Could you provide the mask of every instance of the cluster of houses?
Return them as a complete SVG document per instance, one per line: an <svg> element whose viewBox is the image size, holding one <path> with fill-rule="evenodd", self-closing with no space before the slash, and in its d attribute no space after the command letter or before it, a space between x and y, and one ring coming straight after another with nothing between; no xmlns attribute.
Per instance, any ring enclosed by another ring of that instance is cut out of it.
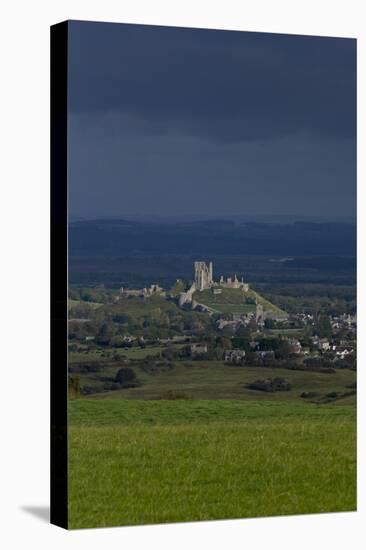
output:
<svg viewBox="0 0 366 550"><path fill-rule="evenodd" d="M346 329L355 334L357 329L357 319L356 315L344 314L343 315L331 317L331 323L332 329Z"/></svg>
<svg viewBox="0 0 366 550"><path fill-rule="evenodd" d="M321 354L328 354L334 358L343 359L354 353L354 345L352 340L342 339L336 344L330 342L328 338L320 338L318 335L311 338L311 347L302 345L301 341L297 338L293 338L289 337L284 339L287 345L289 353L298 356L305 356ZM177 335L164 339L156 339L156 343L163 344L189 344L190 355L194 358L205 355L209 350L208 345L203 342L191 342L195 339L193 335ZM250 351L255 353L259 358L274 358L276 352L270 349L262 350L260 339L249 341ZM224 360L233 363L238 363L242 362L246 354L245 350L239 349L232 349L224 351ZM125 343L131 345L147 344L143 336L124 335L121 339ZM89 341L94 340L94 336L86 336L84 340Z"/></svg>
<svg viewBox="0 0 366 550"><path fill-rule="evenodd" d="M296 337L288 337L284 339L289 353L295 357L325 355L331 359L344 359L355 353L356 328L357 324L356 315L343 314L336 316L330 316L329 319L333 335L331 339L314 335L306 345ZM256 303L256 310L246 315L240 314L233 314L230 319L220 318L217 322L217 327L220 331L226 327L232 328L232 334L236 333L239 328L249 326L253 335L253 330L258 333L258 338L249 342L249 349L262 359L275 357L275 350L262 348L259 335L263 330L264 320L263 307ZM203 356L209 352L207 343L197 342L194 334L182 334L163 339L156 338L156 344L185 344L189 345L189 351L192 358ZM277 327L286 328L301 328L305 326L315 326L317 320L313 314L305 313L291 314L287 319L278 319ZM164 294L164 290L158 285L151 285L150 287L139 290L131 290L121 289L120 295L125 296L139 295L147 298L151 296ZM242 349L229 349L224 352L224 360L233 364L243 362L246 352ZM143 336L123 335L122 341L129 345L147 344ZM95 337L87 334L85 341L93 341ZM73 319L74 322L88 321L86 319Z"/></svg>
<svg viewBox="0 0 366 550"><path fill-rule="evenodd" d="M356 314L341 314L343 315L329 316L330 325L333 331L346 330L350 334L355 336L357 331L357 318ZM315 326L315 316L311 314L299 313L301 314L292 314L289 319L293 321L297 322L303 325Z"/></svg>
<svg viewBox="0 0 366 550"><path fill-rule="evenodd" d="M229 327L235 332L241 327L263 328L265 318L273 318L272 312L264 312L262 304L256 304L256 307L254 311L244 314L232 314L232 319L219 318L217 321L217 328L222 331L224 328Z"/></svg>
<svg viewBox="0 0 366 550"><path fill-rule="evenodd" d="M256 310L246 314L233 314L230 320L223 318L218 319L217 323L217 327L220 331L226 327L231 327L234 331L243 326L255 326L259 329L263 328L265 319L271 319L289 326L293 323L300 327L306 325L314 326L316 321L314 315L307 313L291 314L288 318L280 317L276 318L276 315L271 315L271 312L266 312L264 315L263 308L260 304L257 304ZM356 315L345 314L338 316L331 316L329 317L332 329L336 330L345 329L354 334L356 333L357 323Z"/></svg>
<svg viewBox="0 0 366 550"><path fill-rule="evenodd" d="M227 350L224 355L224 359L226 362L235 363L240 363L244 359L246 354L245 350L235 349L231 349L233 350Z"/></svg>
<svg viewBox="0 0 366 550"><path fill-rule="evenodd" d="M316 335L312 339L312 348L302 345L300 341L296 338L286 338L285 341L288 347L289 353L298 356L305 356L329 353L333 358L342 359L354 353L354 350L349 341L341 341L340 345L334 345L326 338L320 338ZM253 341L249 342L250 350L262 359L267 358L275 358L275 350L262 350L260 341ZM246 354L245 350L239 349L232 349L224 351L224 358L225 362L238 363L242 362ZM208 352L208 345L204 343L190 343L190 355L195 358L202 356Z"/></svg>

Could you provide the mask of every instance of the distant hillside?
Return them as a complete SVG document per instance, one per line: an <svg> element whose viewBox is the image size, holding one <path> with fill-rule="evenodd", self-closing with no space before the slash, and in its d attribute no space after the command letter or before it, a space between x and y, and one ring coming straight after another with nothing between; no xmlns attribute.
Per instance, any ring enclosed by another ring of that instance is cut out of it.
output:
<svg viewBox="0 0 366 550"><path fill-rule="evenodd" d="M298 222L289 224L237 223L221 220L212 220L197 222L162 222L132 221L120 219L80 221L69 224L69 252L71 257L99 257L139 256L192 255L197 256L232 255L316 256L323 255L356 256L356 229L353 223L320 223Z"/></svg>

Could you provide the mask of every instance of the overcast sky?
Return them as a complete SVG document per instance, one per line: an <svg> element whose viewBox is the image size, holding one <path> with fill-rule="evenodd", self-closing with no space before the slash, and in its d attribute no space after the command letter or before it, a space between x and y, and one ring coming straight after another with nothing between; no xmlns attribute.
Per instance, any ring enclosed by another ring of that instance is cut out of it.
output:
<svg viewBox="0 0 366 550"><path fill-rule="evenodd" d="M288 216L353 217L355 213L355 133L356 41L349 39L327 38L100 23L71 22L69 37L69 171L70 215L83 217L136 215L177 216L261 216L284 215Z"/></svg>

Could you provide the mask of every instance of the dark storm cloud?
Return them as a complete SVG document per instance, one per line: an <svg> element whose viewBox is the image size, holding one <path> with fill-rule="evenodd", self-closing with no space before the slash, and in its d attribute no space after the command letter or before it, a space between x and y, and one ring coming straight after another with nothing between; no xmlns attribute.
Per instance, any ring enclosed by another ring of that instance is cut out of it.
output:
<svg viewBox="0 0 366 550"><path fill-rule="evenodd" d="M121 126L117 129L120 134L131 132L139 133L198 136L211 140L232 141L259 139L271 139L300 132L327 138L353 138L355 133L355 40L281 35L126 25L85 23L72 22L70 38L70 107L72 113L98 114L110 112L129 116L129 127ZM114 132L112 121L107 131Z"/></svg>
<svg viewBox="0 0 366 550"><path fill-rule="evenodd" d="M75 216L174 215L219 216L242 215L259 216L282 215L335 217L354 216L356 171L355 150L355 40L343 39L126 25L71 22L69 39L69 171L70 213Z"/></svg>

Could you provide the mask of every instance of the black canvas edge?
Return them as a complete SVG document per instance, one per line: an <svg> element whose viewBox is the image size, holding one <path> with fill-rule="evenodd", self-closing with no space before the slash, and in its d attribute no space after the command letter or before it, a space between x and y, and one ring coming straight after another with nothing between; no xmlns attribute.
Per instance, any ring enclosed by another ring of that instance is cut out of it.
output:
<svg viewBox="0 0 366 550"><path fill-rule="evenodd" d="M67 77L68 67L68 22L63 22L50 27L51 65L50 69L51 105L51 206L51 356L51 442L50 465L51 474L50 493L50 522L64 528L68 528L67 425L67 305L68 263L67 259L68 209L67 175L68 171L68 145L67 141L68 131L67 113L68 87Z"/></svg>

